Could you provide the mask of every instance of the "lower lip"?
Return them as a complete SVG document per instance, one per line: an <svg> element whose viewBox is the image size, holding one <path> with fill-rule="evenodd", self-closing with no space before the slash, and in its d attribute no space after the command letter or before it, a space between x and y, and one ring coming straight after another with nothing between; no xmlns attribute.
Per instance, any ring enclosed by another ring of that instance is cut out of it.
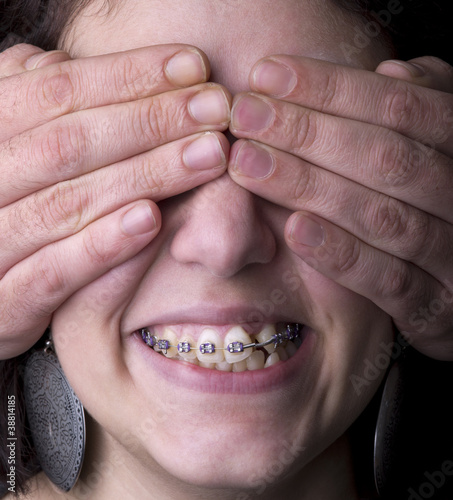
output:
<svg viewBox="0 0 453 500"><path fill-rule="evenodd" d="M203 368L192 364L170 359L156 352L144 343L138 333L129 337L131 348L146 361L147 366L166 382L187 390L213 394L254 394L272 391L286 386L297 378L307 376L314 361L314 351L316 343L316 336L312 330L307 328L304 340L294 356L286 361L281 361L274 365L265 369L235 373Z"/></svg>

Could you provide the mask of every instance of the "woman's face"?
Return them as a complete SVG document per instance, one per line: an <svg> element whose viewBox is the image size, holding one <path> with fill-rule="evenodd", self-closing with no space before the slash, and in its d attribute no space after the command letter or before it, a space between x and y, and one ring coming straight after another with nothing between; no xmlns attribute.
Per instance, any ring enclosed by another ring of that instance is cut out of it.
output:
<svg viewBox="0 0 453 500"><path fill-rule="evenodd" d="M311 462L340 437L365 407L381 382L383 373L358 387L356 382L392 338L390 319L371 303L334 283L310 268L288 250L283 238L283 227L291 212L250 194L226 176L161 204L164 225L158 238L138 256L78 292L56 312L52 328L57 352L69 380L90 414L111 435L138 470L159 473L160 477L206 487L248 489L270 484L286 473L292 474ZM224 84L233 94L248 89L248 74L257 59L277 53L311 56L341 63L345 61L341 42L351 43L361 21L348 17L326 2L261 0L253 2L205 0L135 0L121 2L117 11L100 21L96 16L79 17L68 40L76 56L93 55L164 43L189 43L203 49L211 60L212 80ZM151 350L135 332L142 327L177 342L188 339L200 343L206 336L231 337L271 332L285 322L304 324L302 346L289 345L290 359L266 368L239 372L227 372L170 358ZM371 69L387 54L374 42L357 56L357 65Z"/></svg>

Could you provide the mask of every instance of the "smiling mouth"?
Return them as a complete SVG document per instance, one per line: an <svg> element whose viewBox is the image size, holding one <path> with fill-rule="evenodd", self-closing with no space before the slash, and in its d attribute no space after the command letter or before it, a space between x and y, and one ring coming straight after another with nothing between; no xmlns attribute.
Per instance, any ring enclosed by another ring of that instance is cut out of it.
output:
<svg viewBox="0 0 453 500"><path fill-rule="evenodd" d="M258 370L267 368L292 357L302 344L305 337L305 326L299 323L279 323L264 325L259 332L247 333L243 327L238 325L229 327L223 341L217 327L204 325L197 341L193 339L190 328L185 328L186 325L142 328L135 332L146 345L161 355L171 360L194 364L203 368L212 369L227 372L238 372Z"/></svg>

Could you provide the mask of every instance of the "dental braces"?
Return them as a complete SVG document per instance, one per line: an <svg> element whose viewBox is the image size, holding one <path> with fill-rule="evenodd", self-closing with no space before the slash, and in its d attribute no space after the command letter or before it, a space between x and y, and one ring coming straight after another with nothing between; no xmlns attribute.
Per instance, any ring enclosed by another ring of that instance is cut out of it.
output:
<svg viewBox="0 0 453 500"><path fill-rule="evenodd" d="M268 340L260 343L254 342L247 344L238 341L232 342L226 347L216 347L212 342L202 343L199 347L199 351L203 354L213 354L217 350L225 350L231 353L242 353L246 349L253 348L257 349L265 347L273 343L275 348L287 341L292 341L301 337L303 325L296 323L291 324L286 324L284 331L276 333ZM144 342L151 348L155 347L166 354L169 348L176 348L180 354L184 354L188 353L192 350L196 350L196 347L192 347L189 342L179 342L177 346L171 345L169 340L164 339L160 339L156 336L151 334L148 328L143 328L138 331L141 335Z"/></svg>

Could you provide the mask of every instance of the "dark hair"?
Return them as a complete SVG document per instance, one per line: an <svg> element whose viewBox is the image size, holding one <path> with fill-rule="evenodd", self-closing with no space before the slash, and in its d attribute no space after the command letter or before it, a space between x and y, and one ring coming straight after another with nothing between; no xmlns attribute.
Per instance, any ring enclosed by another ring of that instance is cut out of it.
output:
<svg viewBox="0 0 453 500"><path fill-rule="evenodd" d="M20 43L27 43L38 46L45 50L53 50L58 48L62 32L71 22L78 13L90 4L93 0L0 0L0 52Z"/></svg>
<svg viewBox="0 0 453 500"><path fill-rule="evenodd" d="M381 26L391 38L398 57L408 59L423 55L434 55L453 64L452 49L452 32L450 24L449 6L446 1L394 0L334 0L338 5L361 16L370 23L381 22ZM63 31L80 11L90 4L92 0L0 0L0 52L18 43L29 43L40 47L45 50L51 50L59 47ZM16 493L25 493L27 482L39 469L27 427L22 391L23 382L22 377L24 365L29 354L27 353L14 359L0 362L0 498L2 494L1 485L6 483L7 459L6 434L8 407L8 396L15 396L16 420L16 435L18 439L16 447ZM389 11L390 7L394 9L398 3L398 14ZM385 16L386 11L393 15Z"/></svg>
<svg viewBox="0 0 453 500"><path fill-rule="evenodd" d="M333 0L338 5L367 19L371 22L380 22L390 36L398 57L406 60L423 55L433 55L453 64L453 32L451 25L450 4L445 0L436 1L420 0ZM24 42L38 46L45 50L57 49L63 30L80 11L92 2L92 0L0 0L0 52L14 45Z"/></svg>

